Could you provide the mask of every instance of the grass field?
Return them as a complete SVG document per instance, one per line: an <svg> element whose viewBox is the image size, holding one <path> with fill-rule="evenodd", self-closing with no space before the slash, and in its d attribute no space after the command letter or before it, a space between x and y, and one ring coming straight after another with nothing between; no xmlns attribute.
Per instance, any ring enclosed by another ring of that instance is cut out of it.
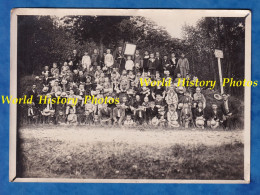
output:
<svg viewBox="0 0 260 195"><path fill-rule="evenodd" d="M100 127L89 129L86 127L68 127L38 126L36 127L24 127L19 130L20 139L18 153L18 177L64 178L119 179L223 179L227 180L236 179L234 180L243 179L244 159L243 131L238 130L230 131L217 130L213 131L205 130L164 130L152 129L146 130L110 128L106 129Z"/></svg>

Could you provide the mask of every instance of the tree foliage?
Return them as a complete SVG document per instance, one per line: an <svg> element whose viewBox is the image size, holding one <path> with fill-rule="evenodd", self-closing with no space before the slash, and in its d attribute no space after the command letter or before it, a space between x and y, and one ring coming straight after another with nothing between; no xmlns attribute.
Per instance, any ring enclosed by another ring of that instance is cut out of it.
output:
<svg viewBox="0 0 260 195"><path fill-rule="evenodd" d="M245 18L235 18L225 17L221 18L211 17L209 18L204 18L199 21L195 27L191 26L186 26L183 28L184 34L185 51L188 53L189 58L191 62L192 69L194 74L200 76L200 79L210 80L214 79L218 81L218 69L217 60L214 55L214 50L219 49L223 50L224 56L221 60L222 64L222 69L223 77L230 78L234 78L234 80L244 80L244 70L245 66L244 62L245 42ZM243 87L239 88L234 87L226 89L231 93L241 95L243 94Z"/></svg>
<svg viewBox="0 0 260 195"><path fill-rule="evenodd" d="M101 54L105 48L109 48L113 50L127 42L136 44L141 53L147 50L151 52L159 51L162 54L169 54L174 51L178 56L183 50L190 61L191 74L198 76L201 79L209 80L218 79L218 73L217 60L214 55L214 49L221 49L224 53L224 58L222 62L223 77L232 77L237 80L244 78L244 64L245 32L245 18L232 18L228 17L222 18L210 17L201 19L196 26L183 26L183 32L184 34L183 39L172 38L166 30L147 18L139 16L68 16L60 18L49 16L18 16L18 65L20 74L36 74L41 70L44 65L51 65L53 62L62 63L71 55L73 49L77 49L81 56L86 50L92 53L94 48L98 48ZM228 92L238 94L244 94L242 89L231 87Z"/></svg>

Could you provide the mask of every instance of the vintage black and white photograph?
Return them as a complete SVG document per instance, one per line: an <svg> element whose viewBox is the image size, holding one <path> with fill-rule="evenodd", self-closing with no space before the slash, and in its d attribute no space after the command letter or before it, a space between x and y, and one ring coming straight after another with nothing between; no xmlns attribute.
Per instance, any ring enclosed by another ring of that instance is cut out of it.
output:
<svg viewBox="0 0 260 195"><path fill-rule="evenodd" d="M10 181L102 182L191 183L195 182L222 183L248 183L250 176L250 88L257 86L257 81L251 81L251 12L246 10L196 10L152 9L24 9L12 9L11 34L11 97L6 97L6 101L10 101Z"/></svg>

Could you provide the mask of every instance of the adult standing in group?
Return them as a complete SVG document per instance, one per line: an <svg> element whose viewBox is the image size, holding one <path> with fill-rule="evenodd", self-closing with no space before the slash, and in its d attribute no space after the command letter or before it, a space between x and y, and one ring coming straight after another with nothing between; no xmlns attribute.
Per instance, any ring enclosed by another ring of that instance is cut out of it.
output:
<svg viewBox="0 0 260 195"><path fill-rule="evenodd" d="M231 101L228 94L223 93L222 95L223 101L221 105L221 109L223 113L223 124L225 129L229 129L229 130L233 128L234 127L236 122L237 122L238 117L237 116L238 111L236 105L235 106L232 100Z"/></svg>
<svg viewBox="0 0 260 195"><path fill-rule="evenodd" d="M177 73L176 69L178 60L177 59L175 55L175 53L172 53L170 58L169 61L169 65L166 69L169 71L171 76L174 77L175 77L176 73Z"/></svg>
<svg viewBox="0 0 260 195"><path fill-rule="evenodd" d="M71 58L72 64L72 70L77 69L80 61L80 57L78 55L77 50L73 50L73 53Z"/></svg>
<svg viewBox="0 0 260 195"><path fill-rule="evenodd" d="M29 90L27 94L27 98L31 98L32 95L32 102L34 102L37 107L38 105L38 94L36 89L36 85L34 84L33 83L31 90Z"/></svg>
<svg viewBox="0 0 260 195"><path fill-rule="evenodd" d="M121 73L124 69L126 60L125 62L125 60L122 47L121 46L119 47L118 48L115 55L115 62L116 60L115 66L120 72Z"/></svg>
<svg viewBox="0 0 260 195"><path fill-rule="evenodd" d="M161 59L160 54L161 53L157 52L156 51L155 56L156 70L158 70L160 74L164 74L163 73L162 58Z"/></svg>
<svg viewBox="0 0 260 195"><path fill-rule="evenodd" d="M139 50L136 50L135 52L134 59L135 73L140 72L141 72L141 70L143 67L143 62L142 57L139 52Z"/></svg>
<svg viewBox="0 0 260 195"><path fill-rule="evenodd" d="M95 71L96 69L96 68L99 64L100 66L100 59L101 61L98 50L96 49L94 49L93 54L91 56L91 62L94 69Z"/></svg>
<svg viewBox="0 0 260 195"><path fill-rule="evenodd" d="M150 56L149 57L149 52L147 51L144 52L143 63L143 70L144 72L148 72L148 63Z"/></svg>
<svg viewBox="0 0 260 195"><path fill-rule="evenodd" d="M178 60L177 67L175 67L180 69L180 71L182 78L186 78L186 76L189 72L189 62L187 58L186 58L184 53L182 53L181 56L182 57Z"/></svg>

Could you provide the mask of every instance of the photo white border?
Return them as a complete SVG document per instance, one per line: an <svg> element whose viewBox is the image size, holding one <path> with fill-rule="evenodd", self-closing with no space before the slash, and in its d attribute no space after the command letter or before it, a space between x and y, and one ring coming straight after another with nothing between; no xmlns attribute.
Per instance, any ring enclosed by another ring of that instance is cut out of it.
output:
<svg viewBox="0 0 260 195"><path fill-rule="evenodd" d="M197 16L206 17L246 17L245 26L245 80L251 80L251 10L221 10L189 9L74 9L52 8L44 9L46 8L17 8L11 10L11 29L10 36L11 40L10 55L10 95L12 95L15 99L17 95L17 15L53 15L57 16L72 15L84 15L129 16L136 16L146 14L148 17L156 12L165 13L169 14L173 11L181 15L193 14ZM10 103L10 114L9 161L9 182L46 182L69 183L190 183L239 184L246 184L250 183L250 144L251 122L251 87L245 87L244 106L244 116L245 120L244 137L244 180L179 180L173 179L169 180L153 179L74 179L52 178L16 178L16 165L17 157L16 159L17 145L17 105Z"/></svg>

